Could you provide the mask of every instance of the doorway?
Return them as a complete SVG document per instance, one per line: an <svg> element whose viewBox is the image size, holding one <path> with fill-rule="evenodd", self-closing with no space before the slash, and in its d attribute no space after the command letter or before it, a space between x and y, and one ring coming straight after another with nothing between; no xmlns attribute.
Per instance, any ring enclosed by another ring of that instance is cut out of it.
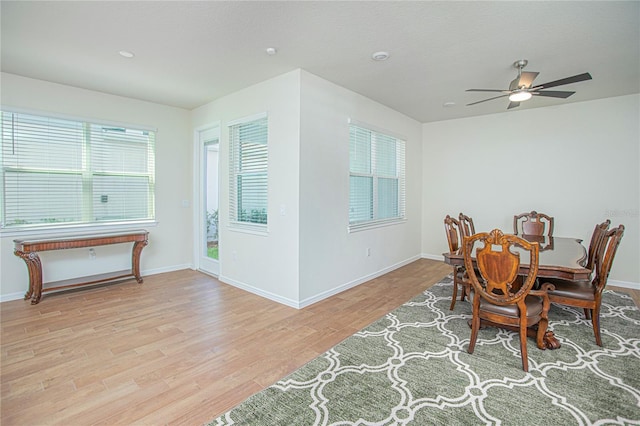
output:
<svg viewBox="0 0 640 426"><path fill-rule="evenodd" d="M199 178L199 190L198 221L197 256L198 260L197 269L213 275L218 276L220 271L219 258L220 249L219 216L219 127L215 126L198 130L197 134L200 169Z"/></svg>

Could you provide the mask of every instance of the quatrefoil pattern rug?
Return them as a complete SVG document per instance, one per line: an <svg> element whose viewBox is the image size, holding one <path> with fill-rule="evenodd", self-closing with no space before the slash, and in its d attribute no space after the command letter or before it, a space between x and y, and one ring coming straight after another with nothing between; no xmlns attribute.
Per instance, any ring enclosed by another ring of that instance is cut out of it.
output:
<svg viewBox="0 0 640 426"><path fill-rule="evenodd" d="M451 277L447 277L430 289L344 341L282 380L253 396L229 412L212 421L210 425L467 425L471 424L520 425L615 425L640 424L640 313L629 296L606 290L601 315L603 347L596 346L590 321L585 319L582 310L553 305L550 312L550 326L561 343L561 349L540 351L532 338L528 340L529 373L522 371L517 333L490 327L480 330L474 354L467 354L470 332L467 321L471 316L471 304L458 301L454 311L449 310L452 287Z"/></svg>

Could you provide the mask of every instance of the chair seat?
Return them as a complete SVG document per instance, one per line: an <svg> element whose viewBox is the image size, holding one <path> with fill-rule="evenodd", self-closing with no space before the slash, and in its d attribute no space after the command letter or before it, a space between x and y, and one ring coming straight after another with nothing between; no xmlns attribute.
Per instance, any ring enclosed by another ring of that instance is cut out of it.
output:
<svg viewBox="0 0 640 426"><path fill-rule="evenodd" d="M555 286L555 290L547 292L552 300L554 296L559 297L565 297L588 301L595 301L595 296L594 287L590 281L569 281L557 279L553 280L546 280Z"/></svg>
<svg viewBox="0 0 640 426"><path fill-rule="evenodd" d="M484 299L481 299L480 304L480 310L483 311L510 317L515 319L519 318L519 309L517 305L504 305L506 306L496 305L488 302ZM527 309L527 317L529 318L538 316L542 313L543 307L542 298L530 295L525 298L525 302ZM473 301L473 297L475 296L473 289L470 295L470 301Z"/></svg>

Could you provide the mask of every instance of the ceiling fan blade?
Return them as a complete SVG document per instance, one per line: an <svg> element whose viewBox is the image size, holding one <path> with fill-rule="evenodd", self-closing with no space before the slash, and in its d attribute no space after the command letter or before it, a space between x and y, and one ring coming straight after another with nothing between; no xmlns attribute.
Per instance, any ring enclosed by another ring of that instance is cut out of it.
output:
<svg viewBox="0 0 640 426"><path fill-rule="evenodd" d="M588 73L581 74L550 82L539 85L533 88L532 90L544 89L578 82L592 79L592 76Z"/></svg>
<svg viewBox="0 0 640 426"><path fill-rule="evenodd" d="M470 92L497 92L508 93L509 91L510 90L491 89L468 89L465 91Z"/></svg>
<svg viewBox="0 0 640 426"><path fill-rule="evenodd" d="M575 93L576 92L570 91L540 91L531 93L535 96L542 96L558 98L567 98Z"/></svg>
<svg viewBox="0 0 640 426"><path fill-rule="evenodd" d="M518 88L519 86L519 78L517 77L513 80L512 80L509 86L509 91L512 91Z"/></svg>
<svg viewBox="0 0 640 426"><path fill-rule="evenodd" d="M468 104L466 106L476 105L477 104L492 100L505 97L509 95L508 94L504 94L499 96L486 99Z"/></svg>
<svg viewBox="0 0 640 426"><path fill-rule="evenodd" d="M519 106L520 104L520 102L512 102L514 101L510 102L508 108L506 109L511 109Z"/></svg>
<svg viewBox="0 0 640 426"><path fill-rule="evenodd" d="M539 73L537 72L522 72L518 83L518 87L522 87L523 85L528 88L531 87L532 83Z"/></svg>

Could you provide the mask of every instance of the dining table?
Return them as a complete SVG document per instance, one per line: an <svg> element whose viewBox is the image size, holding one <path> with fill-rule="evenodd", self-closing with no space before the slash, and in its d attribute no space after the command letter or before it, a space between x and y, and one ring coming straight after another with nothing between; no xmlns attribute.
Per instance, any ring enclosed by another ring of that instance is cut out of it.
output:
<svg viewBox="0 0 640 426"><path fill-rule="evenodd" d="M585 267L587 260L587 253L586 249L582 244L582 240L577 238L530 235L518 235L522 238L530 242L538 242L539 246L538 272L537 276L541 278L558 278L576 281L587 280L590 278L591 270ZM461 247L458 251L443 253L445 263L455 266L464 266L464 259ZM526 275L529 268L528 259L522 258L520 265L519 274Z"/></svg>
<svg viewBox="0 0 640 426"><path fill-rule="evenodd" d="M530 235L517 235L530 242L535 242L539 243L538 268L537 278L558 278L578 281L590 279L591 270L585 267L587 260L587 250L582 244L582 240L577 238ZM464 266L464 259L462 248L456 251L443 253L445 263L456 266ZM544 339L544 345L546 349L556 349L560 348L560 343L551 330L547 330ZM520 259L519 275L526 275L530 267L528 258L524 257ZM535 329L528 329L528 336L535 336Z"/></svg>

